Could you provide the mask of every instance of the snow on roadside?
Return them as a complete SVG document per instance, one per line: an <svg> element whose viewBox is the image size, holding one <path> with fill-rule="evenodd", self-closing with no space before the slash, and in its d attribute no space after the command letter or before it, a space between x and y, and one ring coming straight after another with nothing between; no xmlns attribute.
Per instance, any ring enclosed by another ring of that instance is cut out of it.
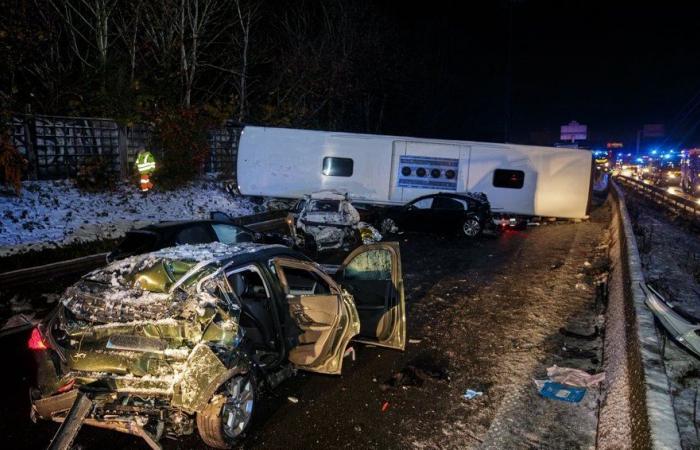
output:
<svg viewBox="0 0 700 450"><path fill-rule="evenodd" d="M0 196L0 257L36 249L50 248L77 242L120 237L129 229L164 220L180 220L208 218L211 211L222 211L234 217L258 212L260 208L245 197L236 197L227 192L215 181L206 180L194 182L187 186L173 191L161 192L154 190L143 196L132 184L120 184L115 191L107 193L88 193L78 190L71 181L24 181L21 197Z"/></svg>

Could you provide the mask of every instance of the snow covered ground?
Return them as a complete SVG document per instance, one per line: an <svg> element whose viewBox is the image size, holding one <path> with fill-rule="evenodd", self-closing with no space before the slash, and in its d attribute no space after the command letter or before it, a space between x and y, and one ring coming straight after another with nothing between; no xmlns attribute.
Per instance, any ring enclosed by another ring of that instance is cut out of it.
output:
<svg viewBox="0 0 700 450"><path fill-rule="evenodd" d="M700 317L700 240L697 234L672 221L668 216L633 197L628 194L627 201L632 217L638 217L636 231L643 271L647 282L649 282L676 306L696 317ZM683 449L700 449L700 424L698 420L700 381L700 360L668 338L663 348L664 364L672 389L672 398Z"/></svg>
<svg viewBox="0 0 700 450"><path fill-rule="evenodd" d="M183 188L166 192L152 191L143 196L133 184L120 184L113 193L88 193L78 190L71 181L38 181L24 182L21 197L0 195L0 257L36 249L50 248L76 242L119 237L132 228L164 220L179 220L199 218L208 218L211 211L223 211L234 217L258 212L262 208L246 198L231 196L218 182L206 180L195 182Z"/></svg>

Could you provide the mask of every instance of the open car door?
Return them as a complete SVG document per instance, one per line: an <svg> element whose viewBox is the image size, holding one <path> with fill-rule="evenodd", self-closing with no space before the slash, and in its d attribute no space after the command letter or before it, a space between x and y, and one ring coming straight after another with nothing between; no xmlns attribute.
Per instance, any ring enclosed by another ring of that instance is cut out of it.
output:
<svg viewBox="0 0 700 450"><path fill-rule="evenodd" d="M298 337L298 344L289 351L288 360L300 369L328 374L340 374L344 355L347 344L359 331L360 325L357 311L351 299L347 294L343 294L337 284L314 264L296 259L280 257L273 259L275 270L285 292L290 315L302 333Z"/></svg>
<svg viewBox="0 0 700 450"><path fill-rule="evenodd" d="M355 340L361 342L402 350L405 349L406 333L405 305L399 244L395 242L382 242L374 244L360 246L350 253L338 270L335 276L341 285L352 294L361 323L359 335Z"/></svg>

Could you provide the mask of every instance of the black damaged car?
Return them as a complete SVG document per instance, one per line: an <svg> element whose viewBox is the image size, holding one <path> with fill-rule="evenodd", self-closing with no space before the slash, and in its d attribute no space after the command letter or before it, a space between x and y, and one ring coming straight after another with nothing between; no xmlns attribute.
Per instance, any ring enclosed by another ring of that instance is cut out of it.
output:
<svg viewBox="0 0 700 450"><path fill-rule="evenodd" d="M291 247L294 243L289 237L275 233L260 233L245 226L234 224L224 213L212 213L212 220L165 221L129 231L115 249L107 257L109 262L128 257L180 245L189 244L193 245L219 242L230 245L245 243L279 244Z"/></svg>
<svg viewBox="0 0 700 450"><path fill-rule="evenodd" d="M436 232L441 233L459 233L469 238L474 238L485 232L494 232L497 228L494 223L489 202L485 194L481 193L439 193L419 197L402 206L387 208L380 221L381 232L385 234L401 231Z"/></svg>

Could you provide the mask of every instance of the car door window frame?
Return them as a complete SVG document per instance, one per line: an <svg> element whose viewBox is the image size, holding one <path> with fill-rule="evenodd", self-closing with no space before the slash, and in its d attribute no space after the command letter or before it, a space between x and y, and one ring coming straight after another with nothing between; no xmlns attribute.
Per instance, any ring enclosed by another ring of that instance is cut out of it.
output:
<svg viewBox="0 0 700 450"><path fill-rule="evenodd" d="M319 268L315 264L287 257L276 257L272 259L275 274L279 280L283 291L285 295L339 295L341 292L336 282ZM330 292L327 294L294 294L290 293L288 281L284 272L284 267L289 267L295 269L305 270L316 274L328 285Z"/></svg>
<svg viewBox="0 0 700 450"><path fill-rule="evenodd" d="M425 196L427 197L422 197L415 199L407 204L407 208L409 209L422 210L430 210L435 200L435 197L431 196ZM423 207L417 206L418 202L427 201L425 200L430 201L430 205L426 206L428 207Z"/></svg>

